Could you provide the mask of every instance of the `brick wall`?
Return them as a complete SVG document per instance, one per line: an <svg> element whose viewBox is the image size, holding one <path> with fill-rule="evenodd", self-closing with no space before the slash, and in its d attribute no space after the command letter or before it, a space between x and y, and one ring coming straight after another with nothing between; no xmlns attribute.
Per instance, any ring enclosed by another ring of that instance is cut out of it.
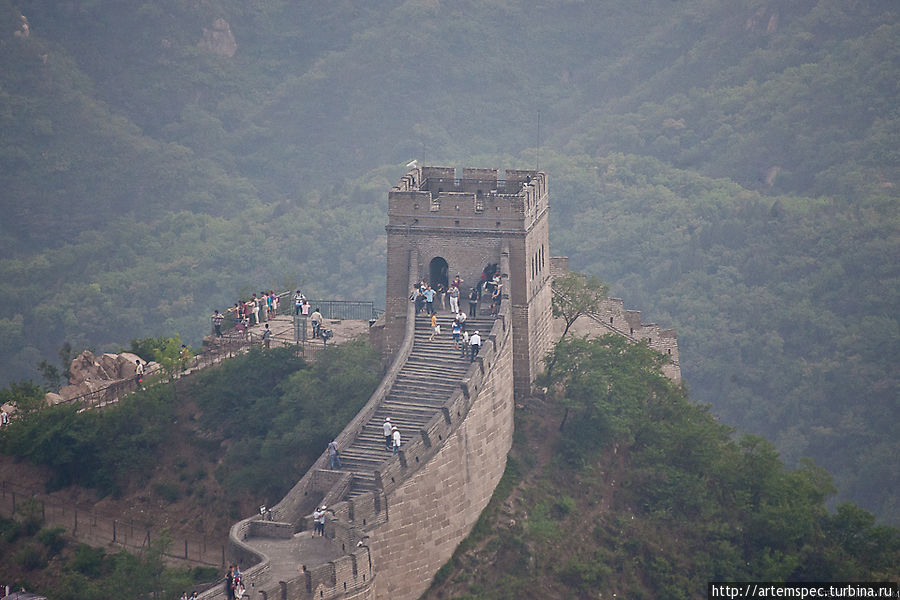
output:
<svg viewBox="0 0 900 600"><path fill-rule="evenodd" d="M507 454L511 446L513 426L512 345L506 341L490 364L465 418L452 434L445 439L437 452L422 469L387 495L388 520L370 533L373 561L376 566L375 597L394 600L416 599L424 592L436 572L450 557L458 544L469 532L489 500L505 468Z"/></svg>

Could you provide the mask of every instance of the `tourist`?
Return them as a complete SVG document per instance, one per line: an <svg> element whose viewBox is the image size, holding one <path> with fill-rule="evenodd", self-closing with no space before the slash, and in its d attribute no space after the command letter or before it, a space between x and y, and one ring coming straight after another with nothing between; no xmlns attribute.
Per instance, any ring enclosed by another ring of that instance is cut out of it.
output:
<svg viewBox="0 0 900 600"><path fill-rule="evenodd" d="M389 417L386 417L382 427L385 443L385 447L387 451L391 451L392 433L392 426Z"/></svg>
<svg viewBox="0 0 900 600"><path fill-rule="evenodd" d="M442 311L446 310L445 301L445 295L446 291L442 282L438 282L438 283L435 287L435 292L440 302L440 307Z"/></svg>
<svg viewBox="0 0 900 600"><path fill-rule="evenodd" d="M9 414L4 406L0 411L0 427L6 427L9 423Z"/></svg>
<svg viewBox="0 0 900 600"><path fill-rule="evenodd" d="M459 311L459 304L460 292L459 287L455 285L451 285L448 293L450 310L453 314L457 314Z"/></svg>
<svg viewBox="0 0 900 600"><path fill-rule="evenodd" d="M216 337L222 337L221 327L224 316L220 314L218 310L215 310L212 319L214 330Z"/></svg>
<svg viewBox="0 0 900 600"><path fill-rule="evenodd" d="M473 363L480 350L481 342L481 338L477 329L470 338L469 343L471 350L471 360Z"/></svg>
<svg viewBox="0 0 900 600"><path fill-rule="evenodd" d="M461 335L461 326L459 320L455 319L452 326L452 338L455 350L459 350L459 343Z"/></svg>
<svg viewBox="0 0 900 600"><path fill-rule="evenodd" d="M397 454L400 450L401 444L401 436L398 427L392 427L393 454Z"/></svg>
<svg viewBox="0 0 900 600"><path fill-rule="evenodd" d="M460 357L465 358L469 349L469 335L467 331L463 330L461 340L461 352Z"/></svg>
<svg viewBox="0 0 900 600"><path fill-rule="evenodd" d="M180 369L182 372L186 370L189 361L192 356L190 349L183 343L180 350Z"/></svg>
<svg viewBox="0 0 900 600"><path fill-rule="evenodd" d="M431 324L432 332L429 341L434 341L435 335L440 335L441 331L440 330L440 325L438 324L436 314L432 312L431 317Z"/></svg>
<svg viewBox="0 0 900 600"><path fill-rule="evenodd" d="M300 311L304 302L304 296L298 288L294 297L294 311L295 309L294 315L296 316L300 314Z"/></svg>
<svg viewBox="0 0 900 600"><path fill-rule="evenodd" d="M501 301L502 298L501 293L502 285L499 283L495 283L491 296L491 304L490 306L491 314L495 316L498 314Z"/></svg>
<svg viewBox="0 0 900 600"><path fill-rule="evenodd" d="M435 291L430 285L426 285L423 294L425 298L425 306L427 313L433 315L434 313L434 303Z"/></svg>
<svg viewBox="0 0 900 600"><path fill-rule="evenodd" d="M141 386L145 370L144 365L140 358L136 361L135 372L135 382L136 388Z"/></svg>
<svg viewBox="0 0 900 600"><path fill-rule="evenodd" d="M228 600L234 600L234 571L233 573L234 566L229 564L228 570L226 576L225 586L226 590L226 596Z"/></svg>
<svg viewBox="0 0 900 600"><path fill-rule="evenodd" d="M476 317L476 310L479 297L478 291L474 288L472 288L469 295L469 313L473 318Z"/></svg>
<svg viewBox="0 0 900 600"><path fill-rule="evenodd" d="M268 304L267 295L261 291L257 299L257 303L259 310L259 318L260 322L267 321L268 309Z"/></svg>
<svg viewBox="0 0 900 600"><path fill-rule="evenodd" d="M317 307L310 317L312 328L313 338L318 338L321 334L321 328L324 321L324 317L320 311L319 307Z"/></svg>
<svg viewBox="0 0 900 600"><path fill-rule="evenodd" d="M313 537L318 533L321 537L325 535L325 522L327 505L323 505L313 512L314 528Z"/></svg>
<svg viewBox="0 0 900 600"><path fill-rule="evenodd" d="M268 349L270 348L271 334L271 330L268 323L266 323L262 338L263 338L263 343L265 348Z"/></svg>
<svg viewBox="0 0 900 600"><path fill-rule="evenodd" d="M252 297L250 303L253 320L253 324L257 326L260 322L260 319L259 315L260 311L260 303L254 293Z"/></svg>
<svg viewBox="0 0 900 600"><path fill-rule="evenodd" d="M340 469L342 466L339 454L338 447L335 440L333 440L327 445L327 449L329 460L330 468L331 470Z"/></svg>

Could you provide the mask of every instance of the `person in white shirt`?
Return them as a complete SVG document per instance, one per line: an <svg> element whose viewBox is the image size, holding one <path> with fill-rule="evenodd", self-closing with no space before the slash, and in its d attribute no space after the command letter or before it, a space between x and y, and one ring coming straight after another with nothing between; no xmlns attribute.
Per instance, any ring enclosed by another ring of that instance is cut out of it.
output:
<svg viewBox="0 0 900 600"><path fill-rule="evenodd" d="M469 340L469 343L471 351L471 360L473 363L480 350L481 342L481 338L478 331L476 330Z"/></svg>
<svg viewBox="0 0 900 600"><path fill-rule="evenodd" d="M383 432L385 443L386 450L391 451L392 439L392 425L388 416L383 423Z"/></svg>
<svg viewBox="0 0 900 600"><path fill-rule="evenodd" d="M393 454L397 454L399 452L401 445L401 436L398 428L394 427L392 429Z"/></svg>

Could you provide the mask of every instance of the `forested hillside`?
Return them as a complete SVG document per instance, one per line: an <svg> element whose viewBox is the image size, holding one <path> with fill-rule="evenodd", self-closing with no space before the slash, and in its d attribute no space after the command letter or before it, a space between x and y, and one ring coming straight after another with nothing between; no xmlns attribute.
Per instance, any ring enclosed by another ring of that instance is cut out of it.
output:
<svg viewBox="0 0 900 600"><path fill-rule="evenodd" d="M62 342L105 350L127 345L131 338L175 334L197 344L210 312L249 292L302 285L307 294L381 300L384 292L385 194L412 157L431 164L543 168L551 175L553 254L570 254L573 266L601 277L630 307L679 332L682 371L695 399L707 403L726 422L773 439L790 464L807 455L834 473L841 499L854 499L889 522L900 522L896 436L890 431L898 416L898 297L900 134L900 10L893 0L602 1L552 0L328 2L114 2L110 0L0 0L0 302L0 382L36 378L40 360L54 360Z"/></svg>
<svg viewBox="0 0 900 600"><path fill-rule="evenodd" d="M546 399L531 398L517 413L517 434L504 477L471 533L436 576L425 598L479 600L564 598L695 599L707 597L708 581L895 581L900 571L900 528L875 525L873 515L847 502L829 514L822 500L833 490L828 474L808 461L795 471L783 467L771 443L753 434L734 438L732 429L716 422L705 407L692 403L682 389L663 377L658 367L666 359L643 345L630 344L617 335L595 339L566 339L553 349L553 372L542 380L550 389Z"/></svg>

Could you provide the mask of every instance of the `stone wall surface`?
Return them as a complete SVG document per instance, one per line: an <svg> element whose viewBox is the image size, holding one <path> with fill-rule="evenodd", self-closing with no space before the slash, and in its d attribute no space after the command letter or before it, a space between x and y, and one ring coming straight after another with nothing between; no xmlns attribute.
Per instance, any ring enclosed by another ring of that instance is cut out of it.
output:
<svg viewBox="0 0 900 600"><path fill-rule="evenodd" d="M440 449L425 467L387 496L388 521L370 533L373 561L378 566L375 582L376 598L398 600L418 598L427 588L436 571L449 559L458 544L469 532L490 499L506 465L506 457L511 445L514 425L513 414L512 347L508 341L500 340L498 354L493 359L467 415L457 429L443 441Z"/></svg>

